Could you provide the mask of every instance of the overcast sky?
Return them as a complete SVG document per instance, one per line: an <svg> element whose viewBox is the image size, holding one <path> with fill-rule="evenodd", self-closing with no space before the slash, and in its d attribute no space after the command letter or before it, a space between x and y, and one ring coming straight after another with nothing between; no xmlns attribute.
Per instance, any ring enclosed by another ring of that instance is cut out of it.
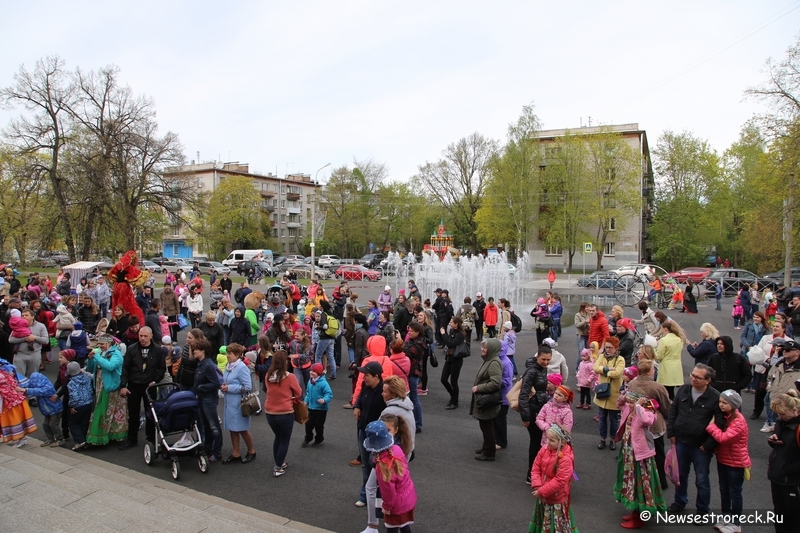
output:
<svg viewBox="0 0 800 533"><path fill-rule="evenodd" d="M436 161L448 144L475 131L500 141L525 104L533 102L546 130L600 124L638 123L647 133L652 148L663 130L692 131L721 152L735 140L743 123L764 106L743 96L745 88L762 82L766 58L781 59L800 31L800 3L776 0L544 2L534 1L374 1L216 2L163 0L159 2L2 2L4 26L0 36L0 86L8 86L21 65L32 69L37 59L58 53L70 68L95 69L112 63L120 66L122 82L155 100L161 130L179 133L188 159L238 161L257 171L314 173L325 164L352 165L353 157L387 164L391 179L406 180L426 161ZM0 122L5 126L11 114L0 110Z"/></svg>

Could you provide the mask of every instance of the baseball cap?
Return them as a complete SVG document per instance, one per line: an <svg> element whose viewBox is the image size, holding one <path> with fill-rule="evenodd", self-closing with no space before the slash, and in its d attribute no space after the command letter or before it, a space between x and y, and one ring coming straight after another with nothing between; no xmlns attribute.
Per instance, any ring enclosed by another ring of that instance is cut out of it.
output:
<svg viewBox="0 0 800 533"><path fill-rule="evenodd" d="M382 375L383 369L380 363L375 361L371 361L365 365L356 369L362 373L368 373L374 375L378 375L378 376Z"/></svg>
<svg viewBox="0 0 800 533"><path fill-rule="evenodd" d="M480 292L479 291L476 295L476 297L480 298L481 296L482 298L482 293Z"/></svg>
<svg viewBox="0 0 800 533"><path fill-rule="evenodd" d="M795 341L791 340L786 342L785 343L783 347L784 351L793 350L800 350L800 343L799 343Z"/></svg>

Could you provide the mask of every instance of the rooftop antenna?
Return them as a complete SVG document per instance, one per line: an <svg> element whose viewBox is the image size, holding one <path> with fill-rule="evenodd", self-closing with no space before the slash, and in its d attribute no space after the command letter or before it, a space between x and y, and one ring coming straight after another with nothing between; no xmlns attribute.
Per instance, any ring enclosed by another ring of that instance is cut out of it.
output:
<svg viewBox="0 0 800 533"><path fill-rule="evenodd" d="M592 120L590 115L588 118L588 127L591 127L592 124Z"/></svg>
<svg viewBox="0 0 800 533"><path fill-rule="evenodd" d="M196 152L197 156L197 161L199 165L201 161L200 158L200 152L198 151Z"/></svg>

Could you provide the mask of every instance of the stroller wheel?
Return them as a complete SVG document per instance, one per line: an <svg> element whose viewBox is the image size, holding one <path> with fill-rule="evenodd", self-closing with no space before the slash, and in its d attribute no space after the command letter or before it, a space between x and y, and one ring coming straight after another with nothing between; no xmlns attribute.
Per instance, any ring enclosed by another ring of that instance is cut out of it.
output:
<svg viewBox="0 0 800 533"><path fill-rule="evenodd" d="M204 454L200 454L198 458L198 466L201 473L207 473L209 465L207 456Z"/></svg>
<svg viewBox="0 0 800 533"><path fill-rule="evenodd" d="M180 473L180 468L179 463L176 459L172 462L172 466L171 471L173 479L178 480Z"/></svg>
<svg viewBox="0 0 800 533"><path fill-rule="evenodd" d="M153 446L150 442L145 443L143 454L146 465L153 466L155 457Z"/></svg>

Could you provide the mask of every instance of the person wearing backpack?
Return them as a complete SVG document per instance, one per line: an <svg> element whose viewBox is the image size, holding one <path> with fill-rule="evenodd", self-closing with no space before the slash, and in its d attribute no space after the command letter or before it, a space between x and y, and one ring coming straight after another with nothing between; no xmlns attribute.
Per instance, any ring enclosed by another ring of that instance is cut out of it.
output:
<svg viewBox="0 0 800 533"><path fill-rule="evenodd" d="M476 312L475 308L473 307L471 298L468 296L464 298L464 303L459 308L455 316L462 318L462 326L465 332L465 341L469 346L471 343L471 331L475 328Z"/></svg>
<svg viewBox="0 0 800 533"><path fill-rule="evenodd" d="M316 348L315 355L315 363L323 363L323 354L327 354L330 374L329 380L335 380L337 371L336 364L334 357L334 342L338 334L339 325L339 321L333 316L331 306L327 301L321 299L320 303L322 310L315 313L317 318L316 327L319 333L319 341Z"/></svg>

